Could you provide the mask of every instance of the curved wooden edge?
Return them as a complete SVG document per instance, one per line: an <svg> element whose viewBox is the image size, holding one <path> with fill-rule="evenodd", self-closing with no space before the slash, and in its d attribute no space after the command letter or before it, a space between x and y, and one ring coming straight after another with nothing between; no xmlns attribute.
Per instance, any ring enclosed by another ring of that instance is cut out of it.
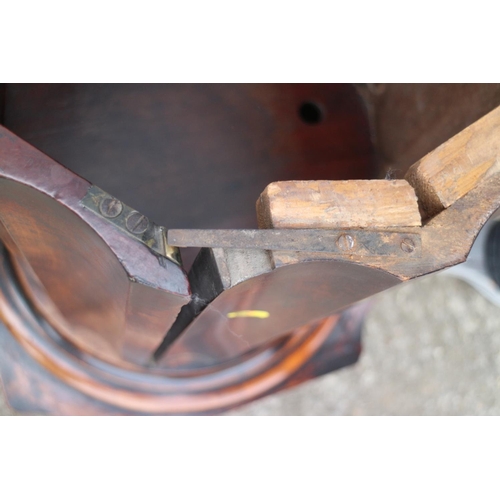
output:
<svg viewBox="0 0 500 500"><path fill-rule="evenodd" d="M339 324L339 317L331 317L315 325L302 327L294 335L282 340L279 344L248 358L238 365L226 367L218 371L204 372L187 376L156 374L152 372L130 372L84 357L59 344L47 328L47 324L32 308L17 285L8 263L4 256L0 261L0 339L0 368L3 382L9 401L15 409L34 412L47 412L53 414L204 414L219 413L248 402L258 397L293 385L332 368L325 359L318 358L322 346L326 344L328 350L336 349L339 355L336 367L340 367L355 361L359 353L359 340L360 328L367 306L345 316ZM323 361L316 374L313 367L318 359ZM315 358L313 365L307 364Z"/></svg>
<svg viewBox="0 0 500 500"><path fill-rule="evenodd" d="M112 222L89 209L83 202L91 187L88 182L57 163L4 128L0 126L0 233L15 261L19 278L36 307L64 338L79 348L101 359L124 366L146 365L184 304L189 302L191 293L187 277L182 268L118 228Z"/></svg>
<svg viewBox="0 0 500 500"><path fill-rule="evenodd" d="M331 260L327 261L300 262L294 265L280 267L246 279L222 291L201 311L157 361L158 366L174 368L180 365L199 367L209 367L236 360L247 352L308 324L340 312L360 300L401 283L399 279L386 272L353 263Z"/></svg>
<svg viewBox="0 0 500 500"><path fill-rule="evenodd" d="M153 287L186 297L190 295L189 286L186 275L180 267L169 260L164 259L160 262L157 257L148 247L118 230L107 220L97 215L83 206L82 202L91 186L89 182L59 164L0 125L0 177L18 182L45 194L73 212L90 226L106 243L116 256L126 271L130 278Z"/></svg>

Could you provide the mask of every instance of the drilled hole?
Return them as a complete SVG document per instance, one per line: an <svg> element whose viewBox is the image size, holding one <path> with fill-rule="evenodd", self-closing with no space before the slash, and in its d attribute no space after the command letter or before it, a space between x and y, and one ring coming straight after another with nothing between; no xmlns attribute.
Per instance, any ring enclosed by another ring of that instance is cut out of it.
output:
<svg viewBox="0 0 500 500"><path fill-rule="evenodd" d="M320 123L323 119L323 115L322 111L318 105L312 102L305 102L300 106L299 111L299 115L302 121L306 123L311 125Z"/></svg>

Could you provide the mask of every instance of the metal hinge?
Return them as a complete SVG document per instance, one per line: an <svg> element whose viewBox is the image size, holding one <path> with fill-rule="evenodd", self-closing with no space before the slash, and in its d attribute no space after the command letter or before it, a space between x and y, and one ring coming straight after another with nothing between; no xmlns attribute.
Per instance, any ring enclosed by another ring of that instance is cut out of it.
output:
<svg viewBox="0 0 500 500"><path fill-rule="evenodd" d="M84 197L81 201L82 205L104 219L117 228L136 240L144 244L156 253L165 257L177 264L181 265L181 261L179 249L167 243L166 232L165 228L154 223L142 214L128 206L96 186L91 186Z"/></svg>

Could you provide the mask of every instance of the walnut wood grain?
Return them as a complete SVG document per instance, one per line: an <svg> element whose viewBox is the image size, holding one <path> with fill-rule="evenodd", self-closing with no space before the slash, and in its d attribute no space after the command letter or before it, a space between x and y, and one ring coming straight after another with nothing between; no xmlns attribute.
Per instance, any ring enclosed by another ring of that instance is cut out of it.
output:
<svg viewBox="0 0 500 500"><path fill-rule="evenodd" d="M343 228L405 227L420 226L421 222L416 196L412 187L404 180L351 180L347 181L292 181L276 182L268 185L257 201L257 216L260 228Z"/></svg>

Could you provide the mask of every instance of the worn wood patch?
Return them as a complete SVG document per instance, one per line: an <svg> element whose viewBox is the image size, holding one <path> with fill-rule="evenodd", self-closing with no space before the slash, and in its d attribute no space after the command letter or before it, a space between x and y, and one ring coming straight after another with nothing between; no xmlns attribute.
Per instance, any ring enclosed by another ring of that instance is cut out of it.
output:
<svg viewBox="0 0 500 500"><path fill-rule="evenodd" d="M260 228L331 228L348 227L352 228L381 227L413 227L422 225L415 192L406 180L350 180L348 181L292 181L276 182L268 185L257 201L257 215Z"/></svg>

